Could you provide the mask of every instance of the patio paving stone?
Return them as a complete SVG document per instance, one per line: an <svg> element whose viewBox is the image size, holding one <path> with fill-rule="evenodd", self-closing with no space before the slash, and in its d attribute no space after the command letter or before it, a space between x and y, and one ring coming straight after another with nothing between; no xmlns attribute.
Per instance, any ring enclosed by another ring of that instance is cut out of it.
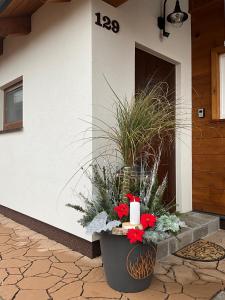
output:
<svg viewBox="0 0 225 300"><path fill-rule="evenodd" d="M60 262L65 262L69 263L70 262L74 262L78 260L78 259L82 257L82 255L80 253L68 251L63 252L57 251L59 252L54 252L54 257Z"/></svg>
<svg viewBox="0 0 225 300"><path fill-rule="evenodd" d="M34 261L30 268L28 270L24 272L24 276L26 277L30 276L34 276L36 275L45 273L50 272L50 268L52 263L48 260L50 259L44 259L42 260L38 260ZM55 275L57 274L52 274Z"/></svg>
<svg viewBox="0 0 225 300"><path fill-rule="evenodd" d="M73 297L80 296L83 290L83 284L81 281L77 281L66 285L57 290L56 292L52 293L51 294L52 298L55 300L69 299Z"/></svg>
<svg viewBox="0 0 225 300"><path fill-rule="evenodd" d="M165 283L164 283L156 278L157 277L153 277L151 284L151 290L155 290L161 292L165 292Z"/></svg>
<svg viewBox="0 0 225 300"><path fill-rule="evenodd" d="M6 286L0 286L0 297L1 295L2 299L7 300L12 300L13 298L19 290L16 286L12 285L8 285Z"/></svg>
<svg viewBox="0 0 225 300"><path fill-rule="evenodd" d="M172 294L177 294L181 293L182 289L182 285L178 283L165 283L166 294L167 293L171 295Z"/></svg>
<svg viewBox="0 0 225 300"><path fill-rule="evenodd" d="M166 300L168 297L169 296L165 293L160 292L151 290L150 291L149 289L142 292L134 294L132 292L132 294L130 293L126 294L128 300L147 300L151 299L158 300Z"/></svg>
<svg viewBox="0 0 225 300"><path fill-rule="evenodd" d="M120 299L121 297L121 293L118 292L109 287L109 285L105 282L86 282L83 287L84 291L83 296L87 298L106 298L110 296L111 297L116 299Z"/></svg>
<svg viewBox="0 0 225 300"><path fill-rule="evenodd" d="M57 269L59 269L71 274L79 275L81 273L81 269L78 267L73 263L63 263L57 262L59 263L52 263L52 266L56 268Z"/></svg>
<svg viewBox="0 0 225 300"><path fill-rule="evenodd" d="M10 285L18 283L19 281L23 279L23 276L21 275L8 275L8 277L3 281L2 285Z"/></svg>
<svg viewBox="0 0 225 300"><path fill-rule="evenodd" d="M66 273L66 271L61 270L54 267L51 267L49 270L49 272L50 274L62 277L64 277Z"/></svg>
<svg viewBox="0 0 225 300"><path fill-rule="evenodd" d="M183 287L183 292L184 294L194 298L202 297L203 298L211 299L219 290L223 288L222 284L218 283L207 283L207 288L206 285L198 285L194 284L190 285L187 285Z"/></svg>
<svg viewBox="0 0 225 300"><path fill-rule="evenodd" d="M168 299L169 300L191 300L195 299L191 297L183 294L173 294L175 295L170 295Z"/></svg>
<svg viewBox="0 0 225 300"><path fill-rule="evenodd" d="M53 276L43 277L33 276L35 277L31 277L23 278L17 285L20 289L31 290L45 290L50 288L60 281L62 279L59 277Z"/></svg>
<svg viewBox="0 0 225 300"><path fill-rule="evenodd" d="M140 293L132 294L128 293L124 294L115 291L108 286L102 266L101 258L92 260L54 241L50 240L46 237L8 219L0 215L0 297L4 300L82 300L86 299L105 300L173 300L225 300L225 260L218 262L201 262L184 260L178 257L170 256L156 263L153 279L150 288ZM207 237L206 239L217 243L225 247L225 231L221 230Z"/></svg>
<svg viewBox="0 0 225 300"><path fill-rule="evenodd" d="M37 290L33 291L27 290L23 290L19 291L15 298L15 300L23 300L27 299L38 300L48 300L49 298L49 296L45 290Z"/></svg>
<svg viewBox="0 0 225 300"><path fill-rule="evenodd" d="M217 270L211 269L196 269L195 271L199 276L200 278L201 276L201 274L210 276L214 278L218 279L225 282L225 274Z"/></svg>
<svg viewBox="0 0 225 300"><path fill-rule="evenodd" d="M24 260L15 258L10 258L12 259L4 259L0 261L0 266L1 270L3 268L16 267L20 268L25 266L31 263L29 262L31 261L26 260L28 261Z"/></svg>
<svg viewBox="0 0 225 300"><path fill-rule="evenodd" d="M88 272L86 276L84 276L83 281L88 282L105 282L106 280L105 275L103 269L103 268L92 269L89 273Z"/></svg>
<svg viewBox="0 0 225 300"><path fill-rule="evenodd" d="M176 280L176 281L182 285L188 284L193 282L199 278L193 269L190 268L184 265L177 265L179 266L174 266L172 267Z"/></svg>

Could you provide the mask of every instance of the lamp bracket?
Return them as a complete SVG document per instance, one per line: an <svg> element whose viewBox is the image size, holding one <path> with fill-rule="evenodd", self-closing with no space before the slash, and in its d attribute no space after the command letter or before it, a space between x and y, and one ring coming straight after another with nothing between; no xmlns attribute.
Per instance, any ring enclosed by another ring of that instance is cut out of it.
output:
<svg viewBox="0 0 225 300"><path fill-rule="evenodd" d="M158 25L159 29L163 31L163 36L167 37L168 38L170 34L170 33L166 31L165 26L166 28L166 6L167 0L164 1L163 10L163 16L158 17Z"/></svg>

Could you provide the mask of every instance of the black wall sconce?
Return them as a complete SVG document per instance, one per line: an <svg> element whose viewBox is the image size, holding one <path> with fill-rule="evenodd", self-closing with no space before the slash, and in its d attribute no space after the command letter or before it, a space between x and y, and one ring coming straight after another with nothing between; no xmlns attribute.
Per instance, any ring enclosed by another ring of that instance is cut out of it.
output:
<svg viewBox="0 0 225 300"><path fill-rule="evenodd" d="M169 37L170 33L166 31L165 26L166 28L166 18L168 22L176 26L182 26L183 23L188 19L188 15L187 13L182 11L180 5L179 0L176 0L176 5L174 11L167 16L167 19L166 16L166 4L168 0L166 0L164 1L163 10L163 16L158 17L158 25L159 29L163 31L163 36L168 37Z"/></svg>

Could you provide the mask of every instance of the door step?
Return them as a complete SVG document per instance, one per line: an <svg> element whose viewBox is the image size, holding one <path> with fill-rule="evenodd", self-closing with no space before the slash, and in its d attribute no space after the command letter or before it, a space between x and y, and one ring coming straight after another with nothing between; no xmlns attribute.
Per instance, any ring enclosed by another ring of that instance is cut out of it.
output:
<svg viewBox="0 0 225 300"><path fill-rule="evenodd" d="M188 228L182 228L181 233L178 234L177 237L172 237L161 242L157 243L158 248L157 249L157 260L164 258L169 255L172 254L187 245L197 240L205 237L219 230L220 226L220 220L219 216L212 215L204 213L191 212L184 214L180 217L186 224Z"/></svg>

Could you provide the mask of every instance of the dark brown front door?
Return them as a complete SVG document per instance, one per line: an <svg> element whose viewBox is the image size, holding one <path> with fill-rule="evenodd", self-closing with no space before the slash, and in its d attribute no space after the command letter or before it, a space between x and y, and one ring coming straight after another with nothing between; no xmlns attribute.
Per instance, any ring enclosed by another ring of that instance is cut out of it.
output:
<svg viewBox="0 0 225 300"><path fill-rule="evenodd" d="M136 48L135 59L136 70L135 71L135 76L136 92L137 92L145 88L149 81L153 84L159 82L166 82L169 87L169 96L174 102L175 92L175 65L139 49ZM176 191L176 184L175 161L175 141L174 144L167 147L166 143L163 148L163 154L162 152L161 162L159 170L159 181L163 180L164 176L168 173L168 186L167 190L165 194L165 200L168 204L168 202L175 201Z"/></svg>

